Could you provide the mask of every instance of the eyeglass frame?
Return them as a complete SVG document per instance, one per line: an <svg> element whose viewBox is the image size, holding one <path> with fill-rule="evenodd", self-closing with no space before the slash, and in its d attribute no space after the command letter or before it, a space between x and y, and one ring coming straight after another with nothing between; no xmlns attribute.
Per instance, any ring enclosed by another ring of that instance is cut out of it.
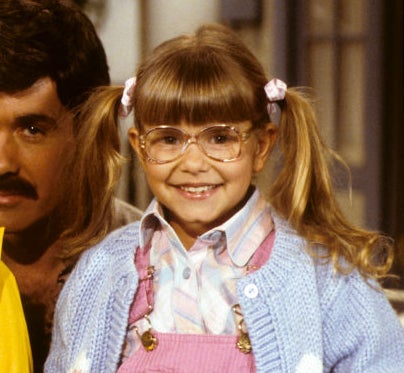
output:
<svg viewBox="0 0 404 373"><path fill-rule="evenodd" d="M237 160L241 154L241 144L249 139L250 135L254 128L250 128L245 131L241 131L235 127L225 124L218 124L211 126L202 128L197 134L190 134L181 129L177 127L166 125L157 126L152 128L148 130L144 133L139 136L139 143L140 147L143 151L147 158L147 161L152 162L158 164L164 164L176 161L183 156L186 150L190 144L195 143L202 152L209 158L216 161L221 162L229 162ZM229 159L222 159L216 158L211 155L207 153L203 146L200 145L198 141L198 137L205 131L212 129L213 128L225 128L234 131L237 135L239 142L240 147L237 156ZM184 135L186 141L184 143L178 156L170 160L166 161L160 161L151 157L148 153L146 145L146 137L152 132L159 129L173 129L180 132Z"/></svg>

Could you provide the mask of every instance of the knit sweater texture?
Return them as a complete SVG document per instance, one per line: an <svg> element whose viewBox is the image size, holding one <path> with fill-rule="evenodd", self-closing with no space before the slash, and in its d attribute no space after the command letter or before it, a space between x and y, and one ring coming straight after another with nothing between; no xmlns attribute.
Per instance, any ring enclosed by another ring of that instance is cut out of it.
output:
<svg viewBox="0 0 404 373"><path fill-rule="evenodd" d="M404 331L393 309L376 283L366 281L355 271L348 275L336 273L332 264L319 261L307 252L306 242L293 231L284 220L274 217L276 236L271 256L267 264L255 272L240 279L237 284L239 300L253 348L257 372L338 373L356 372L371 373L404 373ZM129 309L138 285L138 278L134 263L135 250L138 245L139 223L134 223L112 233L97 246L84 253L64 287L57 304L51 349L44 371L50 373L77 372L117 372L128 323Z"/></svg>

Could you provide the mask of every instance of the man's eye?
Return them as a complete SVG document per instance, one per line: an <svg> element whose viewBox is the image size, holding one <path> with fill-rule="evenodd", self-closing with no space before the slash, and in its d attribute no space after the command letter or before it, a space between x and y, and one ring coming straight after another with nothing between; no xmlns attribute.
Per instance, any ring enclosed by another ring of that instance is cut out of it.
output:
<svg viewBox="0 0 404 373"><path fill-rule="evenodd" d="M37 127L33 125L31 125L26 128L26 132L31 135L35 135L43 133L43 131L42 131Z"/></svg>
<svg viewBox="0 0 404 373"><path fill-rule="evenodd" d="M43 130L40 126L34 125L27 125L21 128L21 132L24 136L29 137L36 137L44 135L45 133L44 128Z"/></svg>

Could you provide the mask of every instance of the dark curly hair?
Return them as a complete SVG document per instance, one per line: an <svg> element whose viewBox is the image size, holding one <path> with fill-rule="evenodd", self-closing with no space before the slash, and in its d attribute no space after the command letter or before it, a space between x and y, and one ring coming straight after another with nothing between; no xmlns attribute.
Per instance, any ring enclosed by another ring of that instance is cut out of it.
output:
<svg viewBox="0 0 404 373"><path fill-rule="evenodd" d="M12 93L28 88L37 80L44 77L49 77L56 82L59 98L64 106L70 109L85 101L90 91L94 88L101 85L108 85L110 81L106 56L102 45L91 22L80 10L78 6L66 1L54 0L1 0L0 5L0 91Z"/></svg>

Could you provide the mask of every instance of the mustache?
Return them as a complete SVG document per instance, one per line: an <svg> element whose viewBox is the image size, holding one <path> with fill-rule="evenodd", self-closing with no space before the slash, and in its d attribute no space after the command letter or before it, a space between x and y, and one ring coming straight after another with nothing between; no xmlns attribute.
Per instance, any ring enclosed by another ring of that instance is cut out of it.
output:
<svg viewBox="0 0 404 373"><path fill-rule="evenodd" d="M20 195L34 200L38 199L38 195L35 187L29 182L19 177L14 175L10 175L6 174L7 175L0 175L0 193Z"/></svg>

